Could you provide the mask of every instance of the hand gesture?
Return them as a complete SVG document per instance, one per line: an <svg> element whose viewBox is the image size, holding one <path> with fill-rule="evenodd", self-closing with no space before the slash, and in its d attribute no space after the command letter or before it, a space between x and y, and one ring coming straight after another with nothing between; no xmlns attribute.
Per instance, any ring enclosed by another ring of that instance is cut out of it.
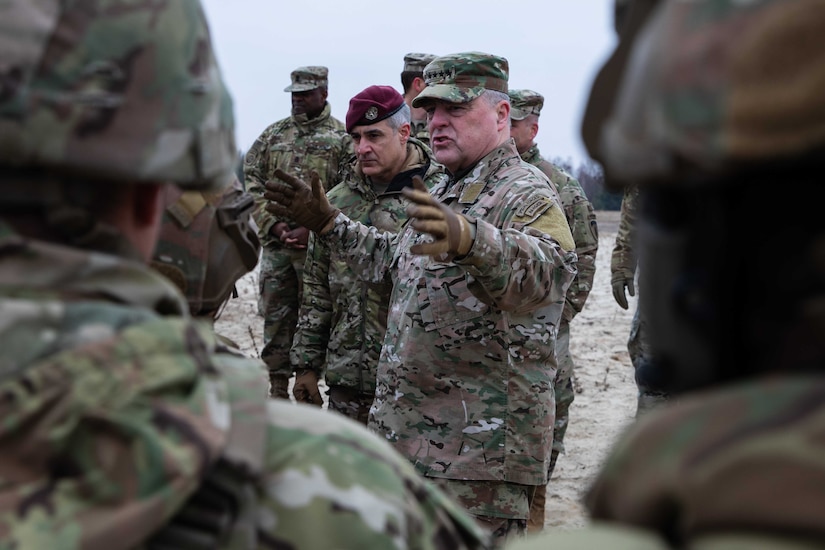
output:
<svg viewBox="0 0 825 550"><path fill-rule="evenodd" d="M340 210L331 206L327 199L317 171L313 170L311 174L311 186L306 184L303 180L284 172L280 169L276 169L274 174L279 181L267 181L264 196L270 202L266 205L266 210L280 217L290 218L300 225L320 234L327 232L332 228L333 222Z"/></svg>
<svg viewBox="0 0 825 550"><path fill-rule="evenodd" d="M420 176L413 176L413 189L404 188L402 192L412 203L406 209L407 215L412 219L411 224L415 230L432 235L436 239L432 243L417 244L411 247L411 253L419 255L430 255L450 259L456 256L463 256L469 253L473 243L473 239L469 220L464 215L457 213L444 204L439 202L429 193Z"/></svg>

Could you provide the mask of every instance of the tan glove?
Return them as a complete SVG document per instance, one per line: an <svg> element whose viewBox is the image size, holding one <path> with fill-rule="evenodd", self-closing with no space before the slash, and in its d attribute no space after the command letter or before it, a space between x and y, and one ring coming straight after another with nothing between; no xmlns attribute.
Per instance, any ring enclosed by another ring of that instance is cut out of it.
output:
<svg viewBox="0 0 825 550"><path fill-rule="evenodd" d="M626 291L631 297L635 296L635 291L634 274L631 272L621 271L617 271L612 274L611 281L613 296L618 305L624 309L628 309L628 305Z"/></svg>
<svg viewBox="0 0 825 550"><path fill-rule="evenodd" d="M412 218L411 225L415 230L432 235L435 239L433 243L418 244L411 247L411 253L419 255L441 256L450 259L456 256L464 256L469 252L473 244L472 230L468 218L455 212L446 205L439 202L429 193L420 176L413 176L413 189L405 188L401 191L412 203L406 209L407 215Z"/></svg>
<svg viewBox="0 0 825 550"><path fill-rule="evenodd" d="M307 369L301 369L296 374L296 379L293 388L293 395L296 401L309 404L315 405L319 407L323 406L323 400L318 387L318 377L314 371Z"/></svg>
<svg viewBox="0 0 825 550"><path fill-rule="evenodd" d="M264 196L269 202L266 207L267 211L279 217L292 219L300 225L320 234L328 232L332 227L335 218L341 210L331 206L328 201L317 171L313 170L311 174L311 187L302 180L284 172L280 169L276 169L274 175L281 181L267 181Z"/></svg>

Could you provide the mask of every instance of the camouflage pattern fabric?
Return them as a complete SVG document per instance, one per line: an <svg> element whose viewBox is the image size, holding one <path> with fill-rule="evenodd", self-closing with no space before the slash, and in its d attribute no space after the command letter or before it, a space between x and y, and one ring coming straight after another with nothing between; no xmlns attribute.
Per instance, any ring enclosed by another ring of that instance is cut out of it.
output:
<svg viewBox="0 0 825 550"><path fill-rule="evenodd" d="M187 298L190 314L212 319L234 292L236 281L256 267L259 258L260 244L251 214L254 205L251 196L245 192L238 178L233 178L229 185L216 192L183 191L176 186L166 186L165 193L166 208L152 263L153 267L175 283Z"/></svg>
<svg viewBox="0 0 825 550"><path fill-rule="evenodd" d="M696 2L660 2L631 48L616 48L611 75L644 75L644 79L628 78L600 91L599 101L615 107L605 123L599 144L587 143L605 168L608 183L625 185L646 181L666 182L687 164L706 173L721 174L744 163L783 159L800 152L819 150L824 132L820 117L811 114L825 112L825 97L819 91L825 78L825 50L804 45L819 44L824 28L819 0L794 0L790 3L771 0L754 0L744 3L731 0L707 0ZM633 2L627 17L634 16Z"/></svg>
<svg viewBox="0 0 825 550"><path fill-rule="evenodd" d="M221 189L232 176L237 154L234 136L233 107L212 50L209 31L200 1L186 0L158 5L116 0L90 0L79 6L55 0L26 1L8 0L0 3L0 74L4 74L0 103L0 163L9 166L91 171L98 177L119 181L142 182L172 181L187 189Z"/></svg>
<svg viewBox="0 0 825 550"><path fill-rule="evenodd" d="M825 383L821 376L792 375L754 380L685 398L641 419L619 442L585 499L594 520L617 522L661 535L677 547L709 547L712 540L725 542L713 548L784 548L817 547L825 537L825 511L812 503L821 502L820 481L825 481L825 461L821 435L825 421ZM758 535L760 543L749 546L746 541L753 543ZM794 498L777 498L791 494Z"/></svg>
<svg viewBox="0 0 825 550"><path fill-rule="evenodd" d="M435 187L432 194L459 212L476 220L476 238L469 255L448 263L410 253L410 247L429 239L407 226L396 236L353 222L339 213L332 231L322 236L347 257L348 265L372 283L394 277L387 333L378 366L376 396L369 424L424 475L455 480L498 481L526 485L545 484L550 455L554 407L552 384L555 373L554 341L567 290L575 273L575 251L564 252L557 239L573 243L556 194L538 170L522 163L511 141L489 153L462 178ZM561 227L565 234L548 235L549 229Z"/></svg>
<svg viewBox="0 0 825 550"><path fill-rule="evenodd" d="M412 102L413 107L423 107L426 101L436 99L457 103L465 103L477 98L487 90L499 91L506 94L508 90L507 86L509 66L508 61L504 58L480 52L463 52L438 57L424 68L424 79L427 86Z"/></svg>
<svg viewBox="0 0 825 550"><path fill-rule="evenodd" d="M337 182L339 171L353 153L351 140L342 122L332 116L328 102L319 116L309 120L305 114L294 115L276 122L266 128L246 154L244 165L245 182L256 203L254 218L258 226L263 249L259 277L262 314L264 318L264 347L260 355L266 363L272 376L286 380L292 373L289 363L289 352L298 318L298 309L300 304L302 271L306 256L306 250L287 249L269 233L277 221L284 221L295 227L289 220L279 220L264 208L266 201L263 196L266 183L277 168L308 180L311 170L317 170L327 190Z"/></svg>
<svg viewBox="0 0 825 550"><path fill-rule="evenodd" d="M411 121L411 136L427 146L428 148L430 145L430 139L428 126L428 122L425 120L418 121Z"/></svg>
<svg viewBox="0 0 825 550"><path fill-rule="evenodd" d="M21 238L0 220L0 319L0 350L0 390L4 396L3 457L0 474L5 481L0 509L0 547L12 548L110 549L139 547L178 512L219 460L231 464L250 487L232 527L209 548L287 547L292 548L487 548L488 540L466 513L425 481L385 443L352 421L316 409L267 399L259 362L222 350L209 325L188 319L184 298L172 284L142 264L106 254L82 251Z"/></svg>
<svg viewBox="0 0 825 550"><path fill-rule="evenodd" d="M310 239L303 281L304 289L297 331L290 354L293 370L309 369L324 377L330 388L339 386L354 391L368 411L374 396L377 365L387 326L388 303L392 289L392 280L374 283L360 280L336 250L329 247L324 239L319 239L313 234ZM385 191L379 195L361 171L354 156L341 182L327 193L329 201L351 219L383 231L398 232L407 220L405 209L409 202L401 193L402 187L411 186L413 175L421 175L429 188L447 177L442 165L432 161L430 151L420 142L409 139L405 166ZM330 391L330 407L335 410L352 409L335 404Z"/></svg>
<svg viewBox="0 0 825 550"><path fill-rule="evenodd" d="M646 334L644 317L637 301L637 306L632 319L627 345L628 352L636 375L635 377L638 391L637 408L637 415L642 414L663 403L667 398L667 393L649 386L646 381L656 374L649 371L656 368L652 358L651 347ZM639 187L633 186L625 189L621 205L620 221L611 258L611 276L612 282L625 280L634 281L638 264L636 249L636 228L639 215Z"/></svg>
<svg viewBox="0 0 825 550"><path fill-rule="evenodd" d="M569 409L576 396L573 387L574 362L569 348L570 338L570 321L582 310L592 288L595 275L598 244L598 229L595 211L578 181L562 169L541 156L538 146L534 145L521 155L522 160L539 168L556 187L576 246L577 262L577 273L568 291L556 341L557 374L554 383L555 405L555 417L553 435L553 445L548 473L548 481L552 474L559 455L565 451L563 442L569 422ZM544 511L546 495L546 486L539 486L532 502L530 524L531 529L542 529L544 522Z"/></svg>

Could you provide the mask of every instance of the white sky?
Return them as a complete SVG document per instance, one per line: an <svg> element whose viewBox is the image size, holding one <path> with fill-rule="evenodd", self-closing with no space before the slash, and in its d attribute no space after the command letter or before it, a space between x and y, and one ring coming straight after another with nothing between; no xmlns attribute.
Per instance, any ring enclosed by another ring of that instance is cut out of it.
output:
<svg viewBox="0 0 825 550"><path fill-rule="evenodd" d="M614 44L612 21L613 0L525 0L513 2L486 0L415 0L403 3L390 0L203 0L222 70L235 102L238 145L244 152L267 125L290 114L290 94L282 90L290 83L290 71L302 65L323 65L329 68L329 99L334 117L344 121L349 99L371 84L391 85L401 92L400 74L406 52L423 52L438 55L468 51L480 51L507 57L510 67L509 88L530 88L546 96L537 141L544 157L570 159L576 165L588 158L580 138L580 121L592 79Z"/></svg>

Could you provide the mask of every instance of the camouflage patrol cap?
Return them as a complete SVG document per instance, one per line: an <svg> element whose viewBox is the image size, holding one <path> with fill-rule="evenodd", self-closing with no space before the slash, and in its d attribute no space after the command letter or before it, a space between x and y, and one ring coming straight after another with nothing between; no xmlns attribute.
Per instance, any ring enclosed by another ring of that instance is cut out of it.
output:
<svg viewBox="0 0 825 550"><path fill-rule="evenodd" d="M185 188L204 189L222 186L231 176L237 159L232 104L214 57L208 26L199 0L184 0L159 4L132 2L123 10L110 0L89 0L80 4L51 0L10 0L0 3L0 145L0 165L25 169L42 168L116 182L173 182Z"/></svg>
<svg viewBox="0 0 825 550"><path fill-rule="evenodd" d="M424 68L424 79L428 86L411 102L413 107L421 107L430 100L438 99L454 103L464 103L474 100L486 90L492 90L507 93L509 64L505 58L485 53L474 51L447 55L438 57Z"/></svg>
<svg viewBox="0 0 825 550"><path fill-rule="evenodd" d="M691 2L661 2L635 39L618 87L612 111L602 127L598 143L608 177L616 182L670 181L687 167L705 174L718 174L735 165L770 162L805 155L825 146L825 42L825 4L820 0L755 0L750 2L699 0Z"/></svg>
<svg viewBox="0 0 825 550"><path fill-rule="evenodd" d="M323 66L307 66L300 67L292 71L291 76L291 84L284 89L285 92L303 92L313 90L320 87L326 88L328 85L328 68Z"/></svg>
<svg viewBox="0 0 825 550"><path fill-rule="evenodd" d="M508 94L510 98L511 107L510 118L514 120L522 120L531 114L539 117L544 102L544 98L540 93L527 89L510 90Z"/></svg>
<svg viewBox="0 0 825 550"><path fill-rule="evenodd" d="M415 72L422 73L426 66L436 58L435 55L423 53L409 53L404 56L404 63L403 72Z"/></svg>

